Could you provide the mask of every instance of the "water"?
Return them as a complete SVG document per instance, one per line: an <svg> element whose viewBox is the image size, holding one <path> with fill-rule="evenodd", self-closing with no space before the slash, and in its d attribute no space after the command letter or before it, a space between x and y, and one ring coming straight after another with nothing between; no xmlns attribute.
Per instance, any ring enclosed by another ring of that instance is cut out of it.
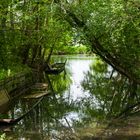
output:
<svg viewBox="0 0 140 140"><path fill-rule="evenodd" d="M78 100L78 99L83 97L83 98L88 96L88 93L87 93L83 91L83 87L81 85L82 80L83 82L84 77L84 73L85 73L89 70L89 66L92 62L94 60L90 59L92 60L88 59L90 60L70 60L68 64L69 65L69 69L71 72L71 78L72 82L69 88L70 89L67 89L66 93L63 94L66 96L68 95L68 92L70 92L70 100L74 100L72 101Z"/></svg>
<svg viewBox="0 0 140 140"><path fill-rule="evenodd" d="M103 139L127 139L125 140L134 139L140 139L139 125L140 123L139 117L136 116L132 118L123 119L117 120L110 116L114 115L119 114L122 109L123 104L122 100L120 103L120 96L116 96L114 100L111 93L121 85L116 85L108 85L112 82L108 82L107 78L104 73L105 71L103 68L102 70L98 69L98 75L93 69L94 62L96 64L94 57L74 56L69 56L65 57L63 56L60 58L54 57L54 61L64 61L67 57L66 71L66 75L62 73L56 76L47 76L51 82L54 93L55 91L55 96L46 96L35 109L34 109L22 120L15 126L1 127L1 134L6 134L2 136L7 139L14 140L16 139L21 140L56 140L60 139L65 140L80 140ZM18 117L23 114L32 107L32 105L38 100L24 99L20 98L15 101L8 103L7 107L10 111L0 114L1 118L6 117L13 118ZM115 90L115 92L120 92L119 90ZM109 72L105 74L109 76Z"/></svg>

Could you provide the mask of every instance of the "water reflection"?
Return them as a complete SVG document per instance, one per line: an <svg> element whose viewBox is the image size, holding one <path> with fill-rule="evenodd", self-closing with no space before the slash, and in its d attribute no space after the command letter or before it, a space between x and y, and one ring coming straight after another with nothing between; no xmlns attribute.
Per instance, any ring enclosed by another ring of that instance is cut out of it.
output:
<svg viewBox="0 0 140 140"><path fill-rule="evenodd" d="M68 66L69 64L69 69L71 73L71 76L70 74L72 82L70 86L64 94L65 97L66 95L66 98L69 94L67 93L71 93L70 94L70 100L73 100L74 101L79 99L83 97L83 98L88 96L88 93L84 92L83 91L83 86L82 88L81 83L84 78L84 73L88 71L89 70L89 66L93 60L91 59L92 60L88 59L90 60L73 60L69 61Z"/></svg>
<svg viewBox="0 0 140 140"><path fill-rule="evenodd" d="M16 126L9 129L3 129L11 132L6 132L7 138L11 139L38 140L56 140L60 139L64 140L97 139L107 139L122 138L129 139L127 135L128 135L126 125L132 130L138 133L139 127L133 128L134 125L129 118L129 125L121 121L116 123L116 119L112 124L107 119L113 118L117 116L124 116L133 113L139 108L135 105L139 97L137 94L138 90L136 91L134 89L133 84L129 82L126 78L116 72L110 67L101 62L96 62L94 58L75 57L67 57L66 74L64 73L56 76L50 75L46 75L45 80L50 83L49 87L52 92L52 96L43 97L45 98L35 108L21 121ZM23 113L30 108L37 100L26 100L20 99L15 101L14 101L12 109L9 110L8 115L13 118ZM64 57L60 58L61 59L55 58L55 61L63 61ZM132 92L136 92L137 96L132 96ZM137 138L135 135L129 134L129 136ZM121 134L126 131L125 135ZM136 119L138 123L140 119Z"/></svg>
<svg viewBox="0 0 140 140"><path fill-rule="evenodd" d="M94 95L96 102L97 100L96 107L95 105L92 109L92 112L99 110L100 114L101 112L107 115L105 116L107 117L121 117L129 115L135 112L136 112L138 103L139 104L138 100L139 98L138 91L139 87L134 83L133 83L123 76L118 73L110 67L103 63L98 64L94 63L90 66L90 71L88 71L85 75L85 77L82 83L84 90L89 92L92 95L90 96ZM93 107L93 102L92 105ZM98 107L97 105L98 103Z"/></svg>

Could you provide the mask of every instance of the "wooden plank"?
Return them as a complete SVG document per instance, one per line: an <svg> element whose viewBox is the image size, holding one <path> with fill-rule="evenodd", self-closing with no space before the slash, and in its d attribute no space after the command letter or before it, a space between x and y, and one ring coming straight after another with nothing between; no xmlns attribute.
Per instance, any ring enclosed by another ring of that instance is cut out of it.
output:
<svg viewBox="0 0 140 140"><path fill-rule="evenodd" d="M40 98L40 97L48 95L50 92L51 91L45 91L43 92L35 92L34 94L34 92L30 94L23 97L23 98L27 99L31 99L36 98L34 99L39 98Z"/></svg>
<svg viewBox="0 0 140 140"><path fill-rule="evenodd" d="M0 106L8 102L10 98L10 97L6 90L4 89L2 90L0 90Z"/></svg>
<svg viewBox="0 0 140 140"><path fill-rule="evenodd" d="M46 83L37 83L31 87L31 89L36 91L41 90L39 91L44 91L48 89L48 84Z"/></svg>
<svg viewBox="0 0 140 140"><path fill-rule="evenodd" d="M46 83L37 83L33 86L37 88L40 87L38 88L43 87L48 87L48 84Z"/></svg>

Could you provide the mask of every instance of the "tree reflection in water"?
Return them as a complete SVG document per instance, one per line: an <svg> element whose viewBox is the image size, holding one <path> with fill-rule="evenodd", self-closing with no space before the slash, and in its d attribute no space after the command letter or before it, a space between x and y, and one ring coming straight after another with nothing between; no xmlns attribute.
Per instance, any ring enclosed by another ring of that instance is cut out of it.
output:
<svg viewBox="0 0 140 140"><path fill-rule="evenodd" d="M55 76L46 76L44 80L47 80L50 85L48 86L52 91L52 96L46 96L38 106L32 110L32 112L21 121L13 128L12 128L10 133L6 135L13 139L18 139L22 138L26 139L41 140L45 139L48 140L56 140L60 139L67 140L76 140L100 138L104 137L104 136L112 138L115 132L115 136L116 138L116 133L124 138L126 137L121 133L127 133L124 135L128 136L127 130L124 122L120 121L120 123L115 124L114 118L121 118L132 114L137 112L139 108L139 97L138 93L139 91L139 87L115 71L111 67L106 65L100 61L96 61L91 65L86 61L82 60L75 60L71 63L67 63L72 67L78 71L74 73L69 69L70 72L67 71L67 75L62 74ZM36 100L28 101L21 99L14 107L11 111L11 113L15 118L16 112L19 108L21 113L29 109ZM81 68L86 65L84 64L90 65L90 69L84 67L85 69L84 74L81 79L82 72L78 72L82 69L76 69L81 65ZM129 128L135 124L135 128L139 128L134 121L129 120L130 125L126 124ZM72 74L73 74L77 77L79 76L80 80L73 83ZM133 130L139 134L137 130L133 128ZM137 122L140 121L136 118ZM76 75L80 73L80 75Z"/></svg>
<svg viewBox="0 0 140 140"><path fill-rule="evenodd" d="M40 139L41 140L45 138L50 139L65 139L71 137L76 137L74 129L72 125L73 121L71 117L78 109L74 102L68 102L69 99L62 96L62 94L66 89L69 85L71 81L70 81L69 77L65 78L63 74L62 75L54 76L47 76L45 80L49 80L50 83L49 88L51 88L52 92L52 96L46 96L39 105L32 110L29 115L26 116L23 120L19 122L19 124L14 127L12 131L16 132L14 136L12 132L12 137L13 139L19 137L17 138L34 139ZM14 107L12 111L14 115L13 118L17 115L15 111L16 110L20 109L21 114L22 113L26 110L27 110L32 106L32 102L37 102L33 99L34 100L29 99L28 101L24 99L25 100L21 99ZM55 93L54 95L53 93L54 91Z"/></svg>
<svg viewBox="0 0 140 140"><path fill-rule="evenodd" d="M135 113L139 111L139 98L140 98L138 93L140 89L139 90L139 86L135 84L136 83L130 81L125 77L116 72L112 67L108 66L102 62L98 61L96 62L98 63L94 63L90 66L90 70L85 74L85 77L82 83L82 85L85 91L88 91L91 95L89 99L89 103L87 104L87 108L84 110L91 116L97 116L102 117L109 118L116 117L114 118L121 117L125 117ZM83 105L83 100L82 103Z"/></svg>

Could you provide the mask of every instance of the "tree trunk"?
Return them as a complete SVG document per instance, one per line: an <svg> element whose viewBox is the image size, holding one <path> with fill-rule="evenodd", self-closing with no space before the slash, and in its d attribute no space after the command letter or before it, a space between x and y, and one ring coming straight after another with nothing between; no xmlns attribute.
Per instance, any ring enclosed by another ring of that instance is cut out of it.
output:
<svg viewBox="0 0 140 140"><path fill-rule="evenodd" d="M91 43L92 51L99 56L107 63L110 65L116 70L120 73L128 78L129 80L134 82L135 83L140 84L140 79L138 79L136 75L131 71L127 68L125 68L125 66L119 61L108 52L109 51L105 49L100 43L98 39L95 36L91 37L93 38L89 37L89 35L85 34L86 36L90 43ZM78 18L75 14L70 11L66 9L65 9L67 16L66 14L67 19L66 19L70 24L72 26L80 28L84 28L83 29L85 32L86 33L87 30L89 30L85 23ZM59 4L59 2L56 3Z"/></svg>

